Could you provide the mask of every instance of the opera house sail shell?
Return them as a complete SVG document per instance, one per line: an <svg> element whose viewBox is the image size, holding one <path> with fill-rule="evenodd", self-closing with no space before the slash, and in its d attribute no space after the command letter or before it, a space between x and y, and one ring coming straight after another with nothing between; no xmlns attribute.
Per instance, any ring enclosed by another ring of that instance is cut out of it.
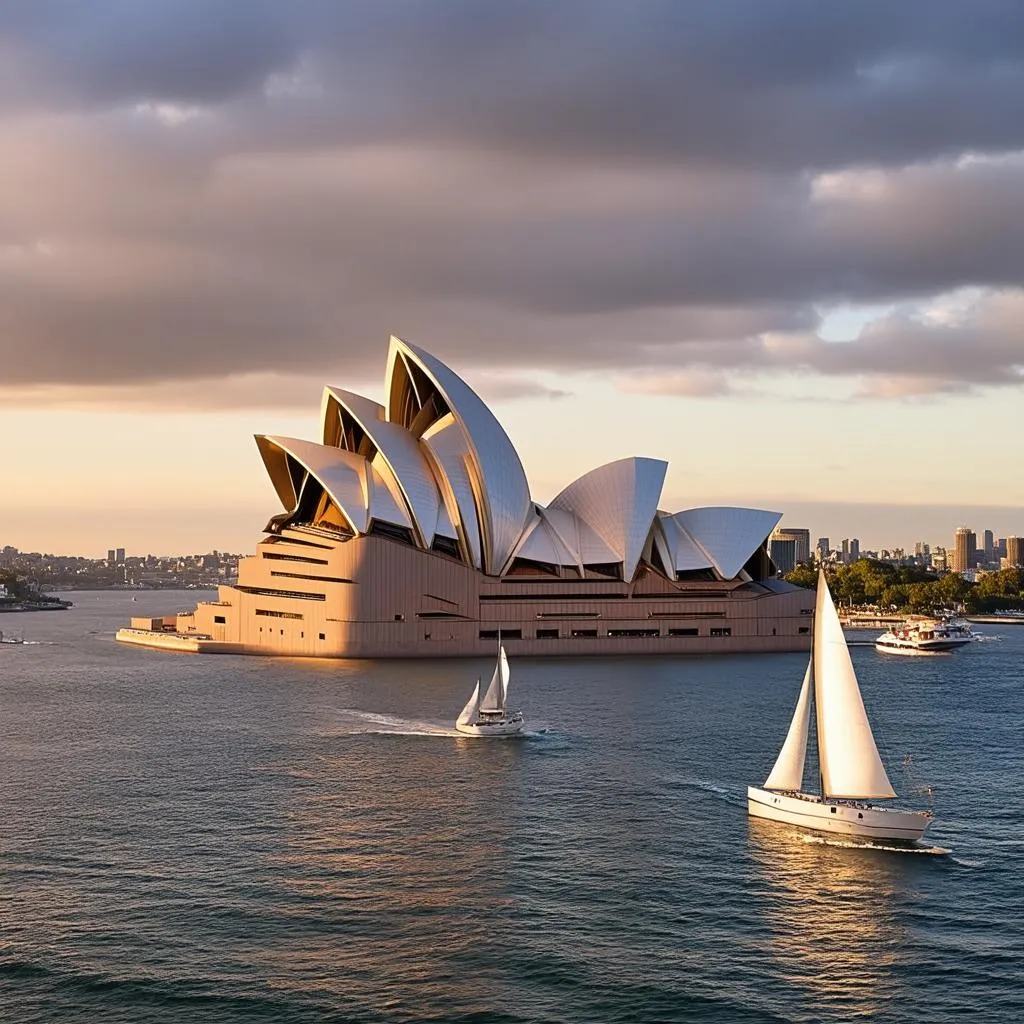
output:
<svg viewBox="0 0 1024 1024"><path fill-rule="evenodd" d="M319 440L257 435L256 444L280 504L254 554L240 563L238 583L220 588L217 602L200 603L193 612L157 619L138 619L117 635L122 641L175 649L333 657L409 657L492 654L499 631L510 652L519 654L694 653L808 649L813 594L779 581L767 552L767 540L781 513L726 506L667 511L661 507L667 463L638 456L601 465L564 487L546 506L533 500L519 455L490 409L453 370L424 350L392 337L388 356L383 405L338 387L324 388Z"/></svg>

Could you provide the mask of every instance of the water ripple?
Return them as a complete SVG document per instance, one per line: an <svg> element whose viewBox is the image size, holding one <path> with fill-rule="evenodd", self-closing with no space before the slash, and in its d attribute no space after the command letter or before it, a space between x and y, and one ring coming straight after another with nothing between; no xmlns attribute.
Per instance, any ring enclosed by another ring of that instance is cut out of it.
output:
<svg viewBox="0 0 1024 1024"><path fill-rule="evenodd" d="M170 595L141 595L138 609L122 595L81 595L73 611L24 626L38 644L5 662L0 707L0 1005L10 1021L234 1022L702 1022L937 1021L1006 1021L1024 1016L1021 854L1024 812L1006 788L1023 770L1024 688L1019 686L1024 630L933 665L893 664L860 647L853 653L888 761L899 766L897 785L935 806L930 846L913 855L806 837L745 815L745 786L765 776L784 732L803 666L798 656L649 660L514 661L514 687L534 731L523 742L495 744L460 737L450 725L482 663L320 663L172 657L118 647L109 632L126 615L176 606Z"/></svg>

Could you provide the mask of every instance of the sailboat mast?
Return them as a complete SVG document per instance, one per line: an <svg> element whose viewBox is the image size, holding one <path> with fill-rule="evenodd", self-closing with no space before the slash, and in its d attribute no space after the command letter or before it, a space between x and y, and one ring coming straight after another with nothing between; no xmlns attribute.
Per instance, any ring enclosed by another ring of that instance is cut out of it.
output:
<svg viewBox="0 0 1024 1024"><path fill-rule="evenodd" d="M823 800L826 795L825 791L823 746L822 741L823 732L821 719L820 676L816 662L818 643L818 634L821 606L821 594L822 588L827 586L824 574L824 569L820 566L816 594L816 599L811 634L812 697L814 704L817 754L818 755L819 794Z"/></svg>

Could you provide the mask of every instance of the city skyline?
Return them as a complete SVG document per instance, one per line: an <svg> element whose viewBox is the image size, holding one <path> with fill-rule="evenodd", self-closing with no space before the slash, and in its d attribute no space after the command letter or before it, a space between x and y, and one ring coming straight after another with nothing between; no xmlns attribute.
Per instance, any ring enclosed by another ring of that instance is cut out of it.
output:
<svg viewBox="0 0 1024 1024"><path fill-rule="evenodd" d="M213 13L172 1L124 19L113 0L82 6L44 2L0 11L6 89L0 107L0 302L0 430L7 441L0 537L24 549L104 551L114 536L135 549L246 548L274 507L251 436L256 430L305 437L315 425L306 410L323 385L343 381L380 400L374 353L394 332L454 363L496 413L523 458L534 499L545 503L564 481L613 460L646 452L671 464L665 492L675 505L736 504L774 509L818 535L859 536L865 548L948 542L957 525L1019 534L1024 484L1003 441L1024 427L1024 347L1017 329L1024 306L1024 124L1015 114L1024 74L1016 49L1024 16L1001 5L945 6L924 34L916 7L710 6L700 19L657 3L640 19L627 4L393 9L388 5L230 5ZM550 434L573 439L553 456Z"/></svg>
<svg viewBox="0 0 1024 1024"><path fill-rule="evenodd" d="M923 524L933 520L941 524L948 517L945 509L928 506L882 506L886 521L900 523L901 537L894 541L860 528L865 521L857 515L862 506L837 502L831 513L834 522L853 524L850 529L826 531L800 525L795 516L783 515L778 531L808 531L812 557L819 538L828 538L831 551L841 551L843 539L858 542L861 558L873 552L902 550L910 557L923 542L933 553L938 547L950 552L955 549L957 529L965 524L961 522L944 537L935 533L931 538L913 532ZM150 557L169 558L214 553L246 554L252 550L252 527L248 535L250 543L210 544L202 540L203 527L189 526L199 539L179 547L158 544L154 546L135 545L125 542L124 531L115 538L120 548L110 549L110 530L99 515L94 527L102 542L90 549L66 550L39 545L19 544L14 536L0 536L0 552L8 545L22 553L45 553L60 557L80 557L101 561L110 550L123 550L128 560ZM1024 537L1024 515L1019 510L974 506L961 506L974 515L966 518L1010 524L1011 528L991 530L995 542ZM798 508L820 515L827 502L797 503ZM987 528L967 525L980 538ZM247 529L244 521L237 531L241 538ZM228 518L231 511L225 507L222 514ZM207 509L215 518L216 509ZM261 521L258 514L253 522ZM912 534L916 539L905 540Z"/></svg>

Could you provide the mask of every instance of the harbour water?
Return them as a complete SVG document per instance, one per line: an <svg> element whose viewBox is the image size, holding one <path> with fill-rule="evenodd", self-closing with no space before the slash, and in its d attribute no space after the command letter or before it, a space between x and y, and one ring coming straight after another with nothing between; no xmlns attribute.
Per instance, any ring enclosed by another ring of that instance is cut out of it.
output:
<svg viewBox="0 0 1024 1024"><path fill-rule="evenodd" d="M897 789L935 808L931 852L901 853L834 846L746 816L745 786L763 780L786 731L804 668L802 655L643 659L516 660L510 694L527 716L532 733L523 741L487 742L453 735L450 722L489 663L478 661L356 663L174 655L116 645L112 633L129 618L192 605L196 593L77 593L67 613L18 615L27 643L0 648L0 1018L11 1022L482 1022L1011 1021L1024 1017L1024 800L1024 629L944 658L889 659L864 646L852 650L867 705Z"/></svg>

